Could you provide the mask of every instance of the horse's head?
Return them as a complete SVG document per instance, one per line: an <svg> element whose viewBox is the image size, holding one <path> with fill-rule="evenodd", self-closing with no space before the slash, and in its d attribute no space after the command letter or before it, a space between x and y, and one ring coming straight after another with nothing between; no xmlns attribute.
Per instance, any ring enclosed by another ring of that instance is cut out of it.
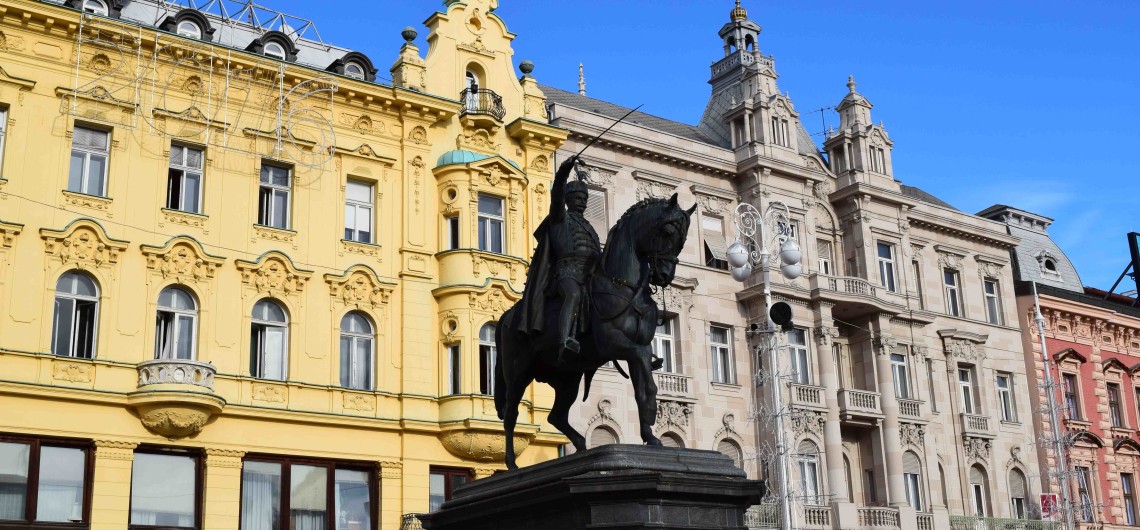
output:
<svg viewBox="0 0 1140 530"><path fill-rule="evenodd" d="M638 240L638 256L648 262L650 274L649 282L659 287L668 286L674 278L678 257L686 241L691 216L696 208L695 204L686 211L678 205L676 192L667 200L662 202L661 207L655 211L655 223L648 227L648 232Z"/></svg>

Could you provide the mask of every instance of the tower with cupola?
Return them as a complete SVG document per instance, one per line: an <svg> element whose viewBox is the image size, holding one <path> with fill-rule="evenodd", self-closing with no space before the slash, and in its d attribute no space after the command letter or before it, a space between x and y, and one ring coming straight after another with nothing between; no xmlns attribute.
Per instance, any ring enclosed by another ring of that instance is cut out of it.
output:
<svg viewBox="0 0 1140 530"><path fill-rule="evenodd" d="M857 91L853 76L849 76L847 86L848 92L836 107L840 121L839 129L830 131L823 147L828 154L832 171L839 177L841 186L857 183L879 184L881 186L894 181L891 157L893 143L882 124L873 124L871 116L871 110L873 106L869 100Z"/></svg>

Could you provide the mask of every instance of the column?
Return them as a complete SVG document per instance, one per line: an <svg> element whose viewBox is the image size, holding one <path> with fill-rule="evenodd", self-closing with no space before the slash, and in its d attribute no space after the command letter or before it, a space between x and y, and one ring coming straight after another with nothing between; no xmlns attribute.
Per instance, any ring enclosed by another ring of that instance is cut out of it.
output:
<svg viewBox="0 0 1140 530"><path fill-rule="evenodd" d="M902 506L907 505L902 474L902 450L899 430L898 403L894 390L890 359L890 353L896 342L894 338L882 332L884 322L880 322L873 343L876 355L877 375L881 405L885 418L882 425L882 439L884 446L886 475L888 490L888 503L892 506Z"/></svg>
<svg viewBox="0 0 1140 530"><path fill-rule="evenodd" d="M379 481L380 523L378 527L382 530L397 530L401 527L404 510L402 501L403 483L403 465L401 461L395 460L379 461Z"/></svg>
<svg viewBox="0 0 1140 530"><path fill-rule="evenodd" d="M237 530L239 526L241 498L242 459L245 451L206 448L203 526L205 530Z"/></svg>
<svg viewBox="0 0 1140 530"><path fill-rule="evenodd" d="M127 527L129 518L131 479L134 451L137 443L109 440L95 440L95 459L92 487L91 530L120 530Z"/></svg>
<svg viewBox="0 0 1140 530"><path fill-rule="evenodd" d="M752 128L753 128L752 124L753 116L752 111L745 109L745 118L744 122L745 130L745 144L750 145L756 139L753 135Z"/></svg>
<svg viewBox="0 0 1140 530"><path fill-rule="evenodd" d="M836 363L831 346L833 338L838 336L838 330L831 326L818 326L815 332L820 372L827 410L824 426L824 436L827 474L832 500L836 502L848 502L852 499L847 499L846 475L843 463L843 454L838 401L838 384L835 368Z"/></svg>

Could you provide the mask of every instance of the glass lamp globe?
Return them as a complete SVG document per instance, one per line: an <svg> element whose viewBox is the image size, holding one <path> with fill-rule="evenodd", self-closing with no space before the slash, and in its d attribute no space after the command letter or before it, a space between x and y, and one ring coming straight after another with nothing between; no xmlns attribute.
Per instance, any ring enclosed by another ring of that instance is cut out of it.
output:
<svg viewBox="0 0 1140 530"><path fill-rule="evenodd" d="M781 271L784 276L789 279L794 279L800 276L802 272L802 265L798 263L793 263L791 264L786 264L781 266Z"/></svg>
<svg viewBox="0 0 1140 530"><path fill-rule="evenodd" d="M746 262L743 266L737 267L733 267L731 270L731 274L734 279L739 282L743 282L749 278L752 272L752 265Z"/></svg>
<svg viewBox="0 0 1140 530"><path fill-rule="evenodd" d="M726 258L731 268L738 268L743 266L748 263L749 253L746 247L737 240L726 249Z"/></svg>
<svg viewBox="0 0 1140 530"><path fill-rule="evenodd" d="M781 246L780 255L782 261L786 265L799 264L802 258L802 253L798 244L792 239L786 239Z"/></svg>

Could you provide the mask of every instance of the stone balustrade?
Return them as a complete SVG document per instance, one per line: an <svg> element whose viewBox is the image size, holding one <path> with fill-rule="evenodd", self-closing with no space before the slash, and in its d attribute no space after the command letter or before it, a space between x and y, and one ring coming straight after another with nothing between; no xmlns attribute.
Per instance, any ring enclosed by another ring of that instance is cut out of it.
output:
<svg viewBox="0 0 1140 530"><path fill-rule="evenodd" d="M857 509L859 525L862 528L899 528L899 513L897 508L883 507L862 507Z"/></svg>
<svg viewBox="0 0 1140 530"><path fill-rule="evenodd" d="M212 364L190 360L157 359L138 363L137 367L139 378L138 387L161 384L180 384L196 386L212 391L216 370Z"/></svg>
<svg viewBox="0 0 1140 530"><path fill-rule="evenodd" d="M819 386L792 383L790 387L792 404L817 408L825 407L824 398L824 388Z"/></svg>
<svg viewBox="0 0 1140 530"><path fill-rule="evenodd" d="M990 423L990 419L988 416L962 413L961 418L963 433L967 435L993 436Z"/></svg>
<svg viewBox="0 0 1140 530"><path fill-rule="evenodd" d="M686 396L690 395L690 377L679 374L664 372L654 372L654 378L658 388L658 393L663 395Z"/></svg>
<svg viewBox="0 0 1140 530"><path fill-rule="evenodd" d="M916 516L917 526L917 530L934 530L934 525L933 514L925 513L917 513Z"/></svg>
<svg viewBox="0 0 1140 530"><path fill-rule="evenodd" d="M839 405L841 410L846 410L850 412L860 412L875 415L882 415L878 392L850 389L844 389L839 391Z"/></svg>
<svg viewBox="0 0 1140 530"><path fill-rule="evenodd" d="M898 404L900 417L915 420L922 420L924 419L921 413L921 401L917 400L900 398L897 400Z"/></svg>

